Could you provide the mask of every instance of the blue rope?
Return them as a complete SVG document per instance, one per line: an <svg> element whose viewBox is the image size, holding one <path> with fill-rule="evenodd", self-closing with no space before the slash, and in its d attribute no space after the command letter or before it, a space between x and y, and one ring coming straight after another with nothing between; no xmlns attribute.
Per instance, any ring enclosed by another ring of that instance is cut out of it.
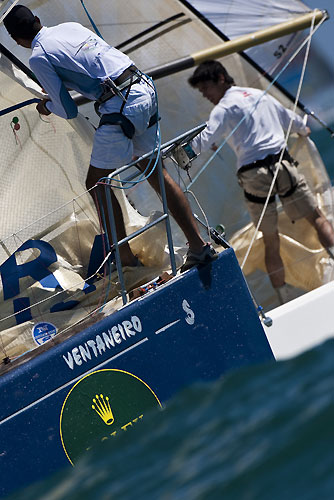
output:
<svg viewBox="0 0 334 500"><path fill-rule="evenodd" d="M158 149L155 157L155 161L150 173L146 176L146 172L150 169L154 156L153 152L148 163L143 172L139 176L136 180L130 181L126 181L128 186L115 185L111 184L111 187L124 190L129 189L138 184L148 179L153 173L157 166L159 160L161 147L161 139L160 126L159 121L157 121L156 128L156 136L154 145L152 150ZM155 92L155 96L157 108L157 116L159 116L159 107L158 103L157 90L155 85L153 81L149 76L145 74L145 77L149 80L153 87ZM121 184L124 180L115 179L111 180L115 182ZM99 180L110 180L109 177L104 177Z"/></svg>
<svg viewBox="0 0 334 500"><path fill-rule="evenodd" d="M89 13L84 3L84 0L80 0L83 7L90 22L94 30L98 36L104 40L103 36L102 35L96 25Z"/></svg>

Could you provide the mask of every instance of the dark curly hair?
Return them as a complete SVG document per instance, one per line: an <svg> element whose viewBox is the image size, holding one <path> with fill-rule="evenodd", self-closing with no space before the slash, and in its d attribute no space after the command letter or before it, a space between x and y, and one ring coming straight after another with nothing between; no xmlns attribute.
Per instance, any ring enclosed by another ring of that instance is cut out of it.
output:
<svg viewBox="0 0 334 500"><path fill-rule="evenodd" d="M224 66L218 61L213 60L209 60L200 64L196 69L193 74L188 80L189 84L194 88L198 83L206 81L212 81L217 84L220 75L223 75L226 83L230 85L230 86L235 85L234 79L230 76Z"/></svg>

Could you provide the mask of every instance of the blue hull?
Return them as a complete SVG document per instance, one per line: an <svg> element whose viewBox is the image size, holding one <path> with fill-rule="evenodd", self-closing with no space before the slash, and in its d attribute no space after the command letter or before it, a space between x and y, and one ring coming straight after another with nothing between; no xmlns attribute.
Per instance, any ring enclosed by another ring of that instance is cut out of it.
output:
<svg viewBox="0 0 334 500"><path fill-rule="evenodd" d="M0 380L0 417L1 430L0 453L1 480L0 491L3 496L32 482L43 479L61 468L74 466L79 457L100 440L113 439L121 432L125 432L145 418L145 412L155 406L159 407L174 394L194 382L216 379L229 370L253 363L258 363L274 359L232 248L222 252L216 261L200 269L194 269L129 304L110 316L2 376Z"/></svg>

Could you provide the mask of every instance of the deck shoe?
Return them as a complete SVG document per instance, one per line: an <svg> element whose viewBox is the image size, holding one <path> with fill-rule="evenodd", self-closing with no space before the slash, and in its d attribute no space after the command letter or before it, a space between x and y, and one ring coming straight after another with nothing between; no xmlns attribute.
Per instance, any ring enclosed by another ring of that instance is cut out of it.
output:
<svg viewBox="0 0 334 500"><path fill-rule="evenodd" d="M202 265L210 262L216 259L219 256L210 243L207 243L203 248L200 253L195 253L189 249L187 253L186 261L181 268L181 272L184 272L191 268L195 266Z"/></svg>

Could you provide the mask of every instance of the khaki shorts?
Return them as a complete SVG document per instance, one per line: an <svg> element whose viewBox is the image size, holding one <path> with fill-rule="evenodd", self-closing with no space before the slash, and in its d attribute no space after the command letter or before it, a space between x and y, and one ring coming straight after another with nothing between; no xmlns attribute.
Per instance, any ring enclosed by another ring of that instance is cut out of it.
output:
<svg viewBox="0 0 334 500"><path fill-rule="evenodd" d="M279 195L283 208L290 219L294 221L307 216L311 214L317 206L316 200L305 180L304 176L298 172L297 167L292 163L287 160L283 160L279 169L272 195ZM251 169L237 174L239 183L246 192L257 197L266 198L270 188L273 178L273 174L279 164L277 163L269 167L265 166ZM277 212L276 201L272 200L268 205L260 226L260 230L267 233L271 233L276 232L278 219ZM246 198L247 206L251 217L254 224L257 225L264 207L264 203L250 201ZM292 186L296 186L295 190L288 196L283 196L291 190Z"/></svg>

